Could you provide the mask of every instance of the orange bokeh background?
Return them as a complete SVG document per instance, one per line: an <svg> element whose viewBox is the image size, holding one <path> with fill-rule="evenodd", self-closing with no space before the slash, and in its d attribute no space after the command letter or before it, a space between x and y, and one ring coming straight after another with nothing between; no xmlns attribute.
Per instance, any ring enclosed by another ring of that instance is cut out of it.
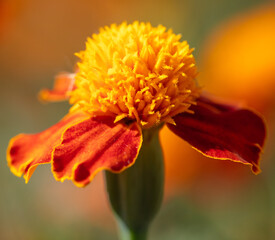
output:
<svg viewBox="0 0 275 240"><path fill-rule="evenodd" d="M242 101L253 107L257 108L260 111L268 110L275 101L274 93L275 87L275 63L274 59L275 53L275 4L268 4L238 15L220 25L210 36L207 40L201 53L201 69L200 80L207 89L217 95L224 97L230 97L236 100Z"/></svg>

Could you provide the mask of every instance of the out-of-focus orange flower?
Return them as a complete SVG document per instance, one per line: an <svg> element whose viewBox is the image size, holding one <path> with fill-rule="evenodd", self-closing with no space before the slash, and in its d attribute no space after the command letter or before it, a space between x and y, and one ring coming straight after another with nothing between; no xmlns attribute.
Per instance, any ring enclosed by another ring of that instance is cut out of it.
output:
<svg viewBox="0 0 275 240"><path fill-rule="evenodd" d="M226 96L235 98L245 102L263 112L268 104L275 100L274 96L275 82L275 17L275 4L258 8L241 15L237 16L221 25L208 39L202 52L201 65L199 77L201 81L207 86L207 89L219 96Z"/></svg>

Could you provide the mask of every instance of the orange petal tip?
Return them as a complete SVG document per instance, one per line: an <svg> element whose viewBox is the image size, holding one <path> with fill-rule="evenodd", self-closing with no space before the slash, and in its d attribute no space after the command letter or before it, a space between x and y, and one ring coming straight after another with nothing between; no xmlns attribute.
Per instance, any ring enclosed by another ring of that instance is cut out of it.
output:
<svg viewBox="0 0 275 240"><path fill-rule="evenodd" d="M61 140L61 136L63 132L70 126L75 123L79 121L88 118L86 114L79 112L75 112L66 116L59 122L48 129L40 133L34 134L20 134L11 139L7 149L7 157L8 165L10 169L16 176L20 177L23 175L27 184L36 167L41 164L47 164L51 162L51 158L52 152L54 148Z"/></svg>
<svg viewBox="0 0 275 240"><path fill-rule="evenodd" d="M39 93L38 98L42 101L44 102L61 101L67 100L69 98L70 94L75 87L74 84L75 78L75 74L71 73L61 73L56 76L53 89L42 89Z"/></svg>

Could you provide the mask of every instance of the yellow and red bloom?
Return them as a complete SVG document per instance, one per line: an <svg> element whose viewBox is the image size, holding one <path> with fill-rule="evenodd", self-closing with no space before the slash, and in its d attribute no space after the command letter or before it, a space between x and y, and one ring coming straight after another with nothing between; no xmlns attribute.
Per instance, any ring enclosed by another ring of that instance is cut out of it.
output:
<svg viewBox="0 0 275 240"><path fill-rule="evenodd" d="M200 88L196 82L197 71L192 51L186 41L180 42L181 36L176 34L162 26L153 27L148 23L135 22L129 25L125 23L103 28L86 41L86 50L76 54L80 58L77 73L59 75L53 90L42 90L41 98L48 101L55 100L69 99L72 106L69 113L60 122L48 129L38 134L21 134L13 138L10 142L7 153L8 163L13 173L19 176L23 174L27 183L37 165L51 163L54 176L59 182L69 178L78 186L84 186L90 182L97 172L105 169L114 172L120 172L134 164L142 144L142 132L166 123L170 130L183 139L200 152L209 157L230 160L250 165L254 174L259 172L259 158L265 137L265 125L261 117L252 111L214 101L202 94Z"/></svg>

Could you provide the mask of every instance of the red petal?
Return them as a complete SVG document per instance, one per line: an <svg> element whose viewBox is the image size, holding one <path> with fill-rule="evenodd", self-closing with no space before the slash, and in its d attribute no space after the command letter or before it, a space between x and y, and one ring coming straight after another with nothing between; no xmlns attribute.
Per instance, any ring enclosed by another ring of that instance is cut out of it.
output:
<svg viewBox="0 0 275 240"><path fill-rule="evenodd" d="M46 89L41 90L39 94L39 98L43 101L60 101L67 100L71 91L74 90L75 86L74 84L75 78L75 74L69 73L62 73L58 75L57 75L55 79L54 86L52 90Z"/></svg>
<svg viewBox="0 0 275 240"><path fill-rule="evenodd" d="M226 159L251 165L254 173L260 172L259 165L259 158L266 134L265 124L263 120L260 116L248 109L240 109L236 107L228 105L217 103L201 96L198 100L198 104L191 107L195 114L185 113L180 114L175 117L174 118L176 125L167 124L172 131L193 146L197 150L206 156L218 159Z"/></svg>
<svg viewBox="0 0 275 240"><path fill-rule="evenodd" d="M54 125L48 129L40 133L36 134L21 134L11 139L8 147L7 154L8 163L12 172L16 175L20 177L23 173L27 183L30 178L37 165L42 164L50 163L51 159L51 155L53 150L55 146L61 142L61 136L65 129L75 123L79 121L87 118L87 115L81 112L76 112L67 115L58 123Z"/></svg>
<svg viewBox="0 0 275 240"><path fill-rule="evenodd" d="M106 169L116 172L120 172L133 164L138 155L142 142L142 135L141 130L137 123L134 123L128 126L126 124L118 123L114 123L114 118L103 116L100 116L88 119L67 129L63 136L63 141L59 146L55 148L53 162L53 171L57 180L63 181L66 179L72 179L77 186L84 186L89 183L97 172L101 170Z"/></svg>

